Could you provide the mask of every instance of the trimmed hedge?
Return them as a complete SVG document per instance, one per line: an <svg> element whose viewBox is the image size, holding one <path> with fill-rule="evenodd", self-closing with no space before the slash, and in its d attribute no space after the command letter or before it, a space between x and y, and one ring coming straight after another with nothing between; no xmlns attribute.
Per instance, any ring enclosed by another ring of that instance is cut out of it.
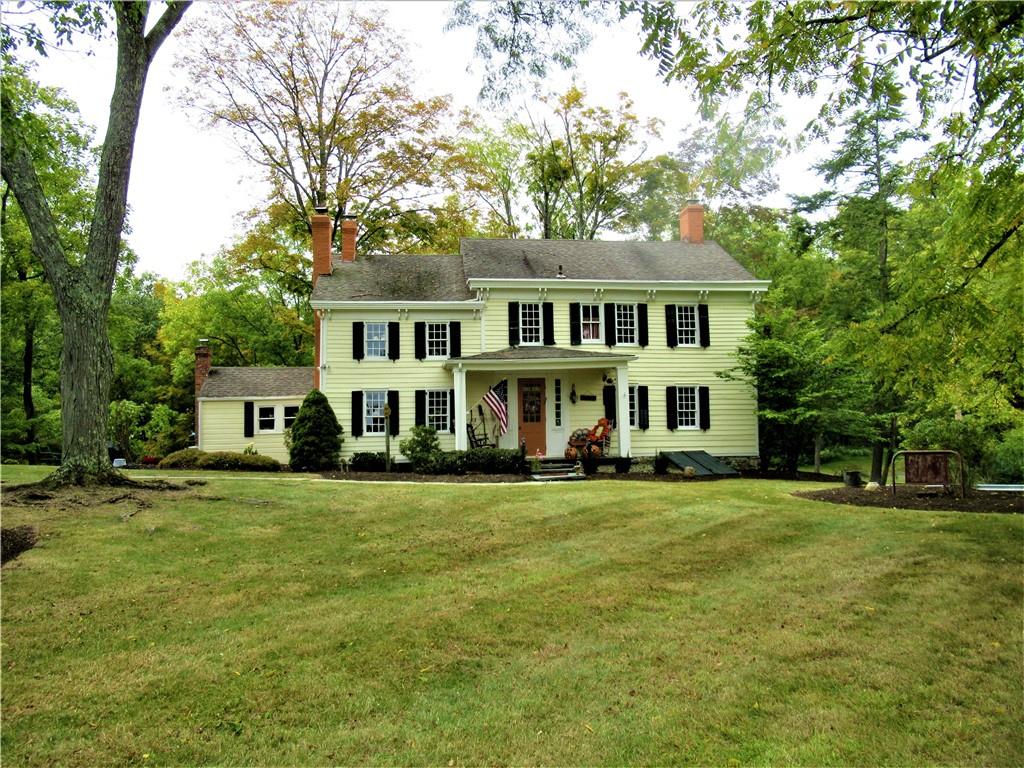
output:
<svg viewBox="0 0 1024 768"><path fill-rule="evenodd" d="M386 469L386 457L384 452L357 452L352 457L349 463L350 470L354 472L384 472ZM394 469L394 461L392 465Z"/></svg>
<svg viewBox="0 0 1024 768"><path fill-rule="evenodd" d="M222 451L206 452L193 448L177 451L164 458L158 466L162 469L190 469L213 470L252 471L262 471L273 472L280 471L281 463L269 456L247 454Z"/></svg>
<svg viewBox="0 0 1024 768"><path fill-rule="evenodd" d="M465 452L463 459L463 466L466 471L493 474L526 474L527 465L525 459L521 451L517 449L475 448Z"/></svg>

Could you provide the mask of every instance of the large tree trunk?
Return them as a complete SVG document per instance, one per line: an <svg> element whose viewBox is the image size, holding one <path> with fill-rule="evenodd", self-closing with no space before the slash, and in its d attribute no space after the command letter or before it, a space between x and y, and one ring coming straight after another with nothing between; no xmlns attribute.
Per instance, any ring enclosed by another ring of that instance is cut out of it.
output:
<svg viewBox="0 0 1024 768"><path fill-rule="evenodd" d="M36 322L35 316L31 312L27 312L24 321L22 368L22 393L23 405L27 426L26 440L30 444L35 443L35 410L33 392L34 351L34 341Z"/></svg>

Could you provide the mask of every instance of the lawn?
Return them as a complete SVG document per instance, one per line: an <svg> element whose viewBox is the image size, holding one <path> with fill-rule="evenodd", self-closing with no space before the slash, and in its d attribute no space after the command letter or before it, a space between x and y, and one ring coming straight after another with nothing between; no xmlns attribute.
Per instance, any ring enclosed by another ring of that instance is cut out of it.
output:
<svg viewBox="0 0 1024 768"><path fill-rule="evenodd" d="M399 485L259 481L227 475L184 491L90 507L3 507L4 526L32 522L41 528L41 544L2 569L4 765L649 764L1023 764L1022 567L1024 517L842 507L792 498L796 483L742 480L686 484L593 481L556 486ZM41 470L4 467L5 484L40 477Z"/></svg>

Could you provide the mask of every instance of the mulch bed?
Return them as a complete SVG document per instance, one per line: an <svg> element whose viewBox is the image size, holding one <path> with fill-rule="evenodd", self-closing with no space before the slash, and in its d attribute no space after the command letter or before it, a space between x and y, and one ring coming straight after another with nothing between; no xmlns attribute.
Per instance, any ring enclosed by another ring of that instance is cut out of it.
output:
<svg viewBox="0 0 1024 768"><path fill-rule="evenodd" d="M321 478L337 480L404 482L429 483L518 483L531 480L528 476L503 474L431 475L427 475L410 472L350 472L333 471L321 473Z"/></svg>
<svg viewBox="0 0 1024 768"><path fill-rule="evenodd" d="M971 492L963 499L939 492L925 491L912 486L897 486L896 496L892 494L891 488L869 491L859 488L842 486L842 487L808 491L796 491L793 495L802 498L853 506L932 511L953 511L995 513L1024 513L1024 495L1019 493L999 492Z"/></svg>

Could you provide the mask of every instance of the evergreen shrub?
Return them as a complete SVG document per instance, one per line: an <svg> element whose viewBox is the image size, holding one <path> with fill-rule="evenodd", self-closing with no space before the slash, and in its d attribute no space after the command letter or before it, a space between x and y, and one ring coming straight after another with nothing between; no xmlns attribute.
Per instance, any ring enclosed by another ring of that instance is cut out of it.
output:
<svg viewBox="0 0 1024 768"><path fill-rule="evenodd" d="M343 430L336 417L326 397L318 390L314 389L304 399L291 429L290 440L290 466L295 471L316 471L335 470L340 468L340 454Z"/></svg>

